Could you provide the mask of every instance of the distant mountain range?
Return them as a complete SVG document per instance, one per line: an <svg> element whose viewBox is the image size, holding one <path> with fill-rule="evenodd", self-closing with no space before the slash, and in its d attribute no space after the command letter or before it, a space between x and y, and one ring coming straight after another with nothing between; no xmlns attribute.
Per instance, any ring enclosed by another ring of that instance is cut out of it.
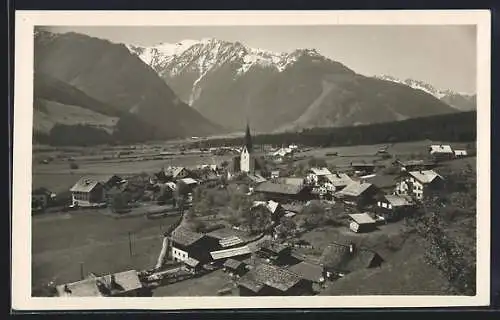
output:
<svg viewBox="0 0 500 320"><path fill-rule="evenodd" d="M128 142L212 134L223 130L220 126L212 123L180 100L149 66L130 53L124 45L75 33L58 34L37 30L35 34L35 61L34 120L35 138L54 143L71 144L74 139L86 141L95 140L89 136L96 136L98 141L107 142L113 141Z"/></svg>
<svg viewBox="0 0 500 320"><path fill-rule="evenodd" d="M430 94L460 111L467 111L476 110L476 94L460 93L448 89L446 90L439 90L429 84L419 80L409 79L401 80L391 76L384 75L382 76L376 76L378 79L390 81L403 84L415 89L424 91Z"/></svg>
<svg viewBox="0 0 500 320"><path fill-rule="evenodd" d="M278 53L252 48L238 42L229 42L215 39L187 40L174 44L163 44L147 47L120 44L75 33L58 34L40 30L35 31L34 133L35 143L64 144L126 143L194 136L206 136L243 130L249 120L253 131L260 132L292 131L316 127L338 127L395 121L418 117L452 113L469 108L462 95L449 93L440 97L426 87L407 84L388 77L368 77L358 74L347 67L322 55L314 49L298 49L290 53Z"/></svg>
<svg viewBox="0 0 500 320"><path fill-rule="evenodd" d="M391 80L362 76L340 63L327 58L314 49L298 49L290 53L277 53L248 47L240 42L230 42L211 38L198 41L188 40L173 44L165 43L149 47L127 46L130 50L156 71L181 99L212 121L234 130L241 130L249 119L254 129L261 132L295 130L314 127L336 126L348 126L407 119L416 117L450 113L458 111L447 103L429 93Z"/></svg>

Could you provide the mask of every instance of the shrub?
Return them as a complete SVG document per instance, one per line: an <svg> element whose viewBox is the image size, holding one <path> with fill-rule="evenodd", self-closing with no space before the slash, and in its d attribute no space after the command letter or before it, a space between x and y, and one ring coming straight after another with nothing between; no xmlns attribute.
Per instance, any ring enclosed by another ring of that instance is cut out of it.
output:
<svg viewBox="0 0 500 320"><path fill-rule="evenodd" d="M70 169L75 170L79 169L79 165L77 163L73 162L71 162L70 165Z"/></svg>

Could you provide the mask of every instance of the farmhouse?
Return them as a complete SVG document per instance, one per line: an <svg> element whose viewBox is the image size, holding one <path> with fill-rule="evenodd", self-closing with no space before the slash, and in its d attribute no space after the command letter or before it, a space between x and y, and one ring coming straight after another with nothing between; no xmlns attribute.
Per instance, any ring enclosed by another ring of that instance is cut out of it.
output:
<svg viewBox="0 0 500 320"><path fill-rule="evenodd" d="M292 272L298 275L302 278L307 280L313 283L320 283L324 282L324 271L321 265L311 263L306 261L303 261L288 268Z"/></svg>
<svg viewBox="0 0 500 320"><path fill-rule="evenodd" d="M136 270L128 270L130 271L121 272L114 274L97 277L93 275L87 278L77 282L60 285L56 287L57 292L59 297L110 297L139 296L143 287Z"/></svg>
<svg viewBox="0 0 500 320"><path fill-rule="evenodd" d="M432 158L437 161L448 160L452 159L454 157L454 153L452 147L449 145L431 145L429 148L429 153Z"/></svg>
<svg viewBox="0 0 500 320"><path fill-rule="evenodd" d="M270 200L268 201L254 201L251 209L262 207L266 208L270 213L273 221L277 221L284 213L284 211L280 203Z"/></svg>
<svg viewBox="0 0 500 320"><path fill-rule="evenodd" d="M372 203L375 196L378 192L377 188L373 184L366 182L354 181L338 192L335 193L335 196L340 199L347 203L355 204L359 206L367 205Z"/></svg>
<svg viewBox="0 0 500 320"><path fill-rule="evenodd" d="M320 263L324 269L324 274L326 278L338 277L359 270L378 267L383 263L382 257L375 252L369 249L358 247L354 243L348 244L333 243L324 249L324 250L320 258Z"/></svg>
<svg viewBox="0 0 500 320"><path fill-rule="evenodd" d="M433 170L424 170L420 171L409 171L406 175L402 176L400 181L396 187L396 195L408 195L414 197L419 200L422 200L424 197L431 196L440 192L444 185L444 178Z"/></svg>
<svg viewBox="0 0 500 320"><path fill-rule="evenodd" d="M272 200L285 203L285 202L296 201L308 201L311 197L310 191L305 186L301 185L296 185L277 183L267 181L260 184L256 187L254 191L263 195L268 200Z"/></svg>
<svg viewBox="0 0 500 320"><path fill-rule="evenodd" d="M248 271L246 270L247 264L242 261L237 260L230 258L224 262L223 267L224 271L226 271L236 275L241 276Z"/></svg>
<svg viewBox="0 0 500 320"><path fill-rule="evenodd" d="M309 183L316 185L320 183L320 179L323 178L328 175L332 175L332 173L327 169L329 168L312 168L308 170L307 175L307 179Z"/></svg>
<svg viewBox="0 0 500 320"><path fill-rule="evenodd" d="M372 184L380 191L389 194L395 193L394 192L396 186L398 175L378 174L368 178L362 179L363 180Z"/></svg>
<svg viewBox="0 0 500 320"><path fill-rule="evenodd" d="M351 164L350 165L352 169L359 173L371 173L375 171L376 165L372 163L360 162L351 162Z"/></svg>
<svg viewBox="0 0 500 320"><path fill-rule="evenodd" d="M202 263L206 263L212 259L210 252L219 247L219 243L217 239L208 236L203 234L193 232L184 228L179 227L172 232L171 237L171 256L174 261L185 261L189 258L192 258ZM189 260L192 264L195 261Z"/></svg>
<svg viewBox="0 0 500 320"><path fill-rule="evenodd" d="M466 157L467 155L467 151L465 150L461 150L455 149L454 152L455 159L456 158Z"/></svg>
<svg viewBox="0 0 500 320"><path fill-rule="evenodd" d="M280 171L278 170L275 170L271 171L271 179L275 179L279 178L280 174Z"/></svg>
<svg viewBox="0 0 500 320"><path fill-rule="evenodd" d="M267 262L271 262L278 265L282 265L293 264L299 262L296 258L292 256L292 247L290 246L277 243L270 241L265 241L261 246L259 252L258 250L258 255L264 258L270 260Z"/></svg>
<svg viewBox="0 0 500 320"><path fill-rule="evenodd" d="M74 186L69 189L72 194L72 205L82 207L90 207L99 205L105 203L105 192L104 185L102 182L92 179L86 177L82 177Z"/></svg>
<svg viewBox="0 0 500 320"><path fill-rule="evenodd" d="M167 178L168 177L173 180L176 181L180 179L186 178L190 176L190 173L186 168L177 166L171 166L164 170L164 173Z"/></svg>
<svg viewBox="0 0 500 320"><path fill-rule="evenodd" d="M367 213L359 213L355 214L350 214L348 215L351 221L349 226L352 231L355 232L360 233L373 231L376 227L376 221Z"/></svg>
<svg viewBox="0 0 500 320"><path fill-rule="evenodd" d="M405 161L397 160L394 164L400 167L400 171L409 171L422 170L431 169L435 165L434 163L423 160L409 160Z"/></svg>
<svg viewBox="0 0 500 320"><path fill-rule="evenodd" d="M289 270L267 264L260 264L246 274L238 281L238 285L240 296L298 296L311 294L312 290L312 282L302 278Z"/></svg>
<svg viewBox="0 0 500 320"><path fill-rule="evenodd" d="M52 202L56 199L56 193L54 193L47 189L42 187L43 188L39 188L32 191L32 210L36 211L37 210L42 210L45 208Z"/></svg>
<svg viewBox="0 0 500 320"><path fill-rule="evenodd" d="M412 212L413 207L414 209L414 204L412 200L409 196L400 195L385 195L377 201L377 206L378 208L377 213L381 216L387 221L395 221L399 219Z"/></svg>
<svg viewBox="0 0 500 320"><path fill-rule="evenodd" d="M325 179L320 179L320 183L323 182L331 184L334 188L335 191L339 191L346 187L349 184L353 182L353 180L347 174L343 173L337 173L339 172L323 176L324 178Z"/></svg>

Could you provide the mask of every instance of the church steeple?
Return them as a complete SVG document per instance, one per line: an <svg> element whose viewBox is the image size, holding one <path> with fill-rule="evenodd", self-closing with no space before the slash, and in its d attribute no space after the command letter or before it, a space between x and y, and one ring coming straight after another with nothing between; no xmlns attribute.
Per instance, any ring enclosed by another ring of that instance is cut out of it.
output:
<svg viewBox="0 0 500 320"><path fill-rule="evenodd" d="M252 142L251 138L250 129L248 121L247 122L245 137L244 145L249 153L252 152Z"/></svg>

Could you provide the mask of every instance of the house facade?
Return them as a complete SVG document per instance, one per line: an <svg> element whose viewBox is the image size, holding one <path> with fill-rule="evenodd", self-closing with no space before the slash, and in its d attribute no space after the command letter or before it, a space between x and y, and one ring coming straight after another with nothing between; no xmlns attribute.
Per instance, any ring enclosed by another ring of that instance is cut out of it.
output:
<svg viewBox="0 0 500 320"><path fill-rule="evenodd" d="M349 214L350 222L349 227L353 232L360 233L368 232L372 231L376 229L376 221L367 213L359 213L357 214Z"/></svg>
<svg viewBox="0 0 500 320"><path fill-rule="evenodd" d="M385 195L379 198L377 202L377 214L385 219L384 220L389 222L396 221L412 213L414 208L414 204L410 197L402 195Z"/></svg>
<svg viewBox="0 0 500 320"><path fill-rule="evenodd" d="M70 190L72 197L72 205L78 207L91 207L100 205L106 202L105 190L104 185L102 182L88 178L82 177Z"/></svg>
<svg viewBox="0 0 500 320"><path fill-rule="evenodd" d="M429 148L429 154L434 160L439 161L444 161L453 159L454 155L453 148L449 145L444 145L440 144L442 145L431 145Z"/></svg>
<svg viewBox="0 0 500 320"><path fill-rule="evenodd" d="M219 248L220 248L219 241L216 239L203 234L198 233L182 228L178 228L173 231L170 237L171 243L171 258L175 261L189 261L193 263L197 261L201 263L205 263L211 261L210 252Z"/></svg>
<svg viewBox="0 0 500 320"><path fill-rule="evenodd" d="M401 177L400 181L397 183L396 188L395 195L407 195L413 197L418 200L423 200L426 196L431 196L438 193L443 189L444 185L444 178L434 171L432 170L422 170L418 171L411 171Z"/></svg>

